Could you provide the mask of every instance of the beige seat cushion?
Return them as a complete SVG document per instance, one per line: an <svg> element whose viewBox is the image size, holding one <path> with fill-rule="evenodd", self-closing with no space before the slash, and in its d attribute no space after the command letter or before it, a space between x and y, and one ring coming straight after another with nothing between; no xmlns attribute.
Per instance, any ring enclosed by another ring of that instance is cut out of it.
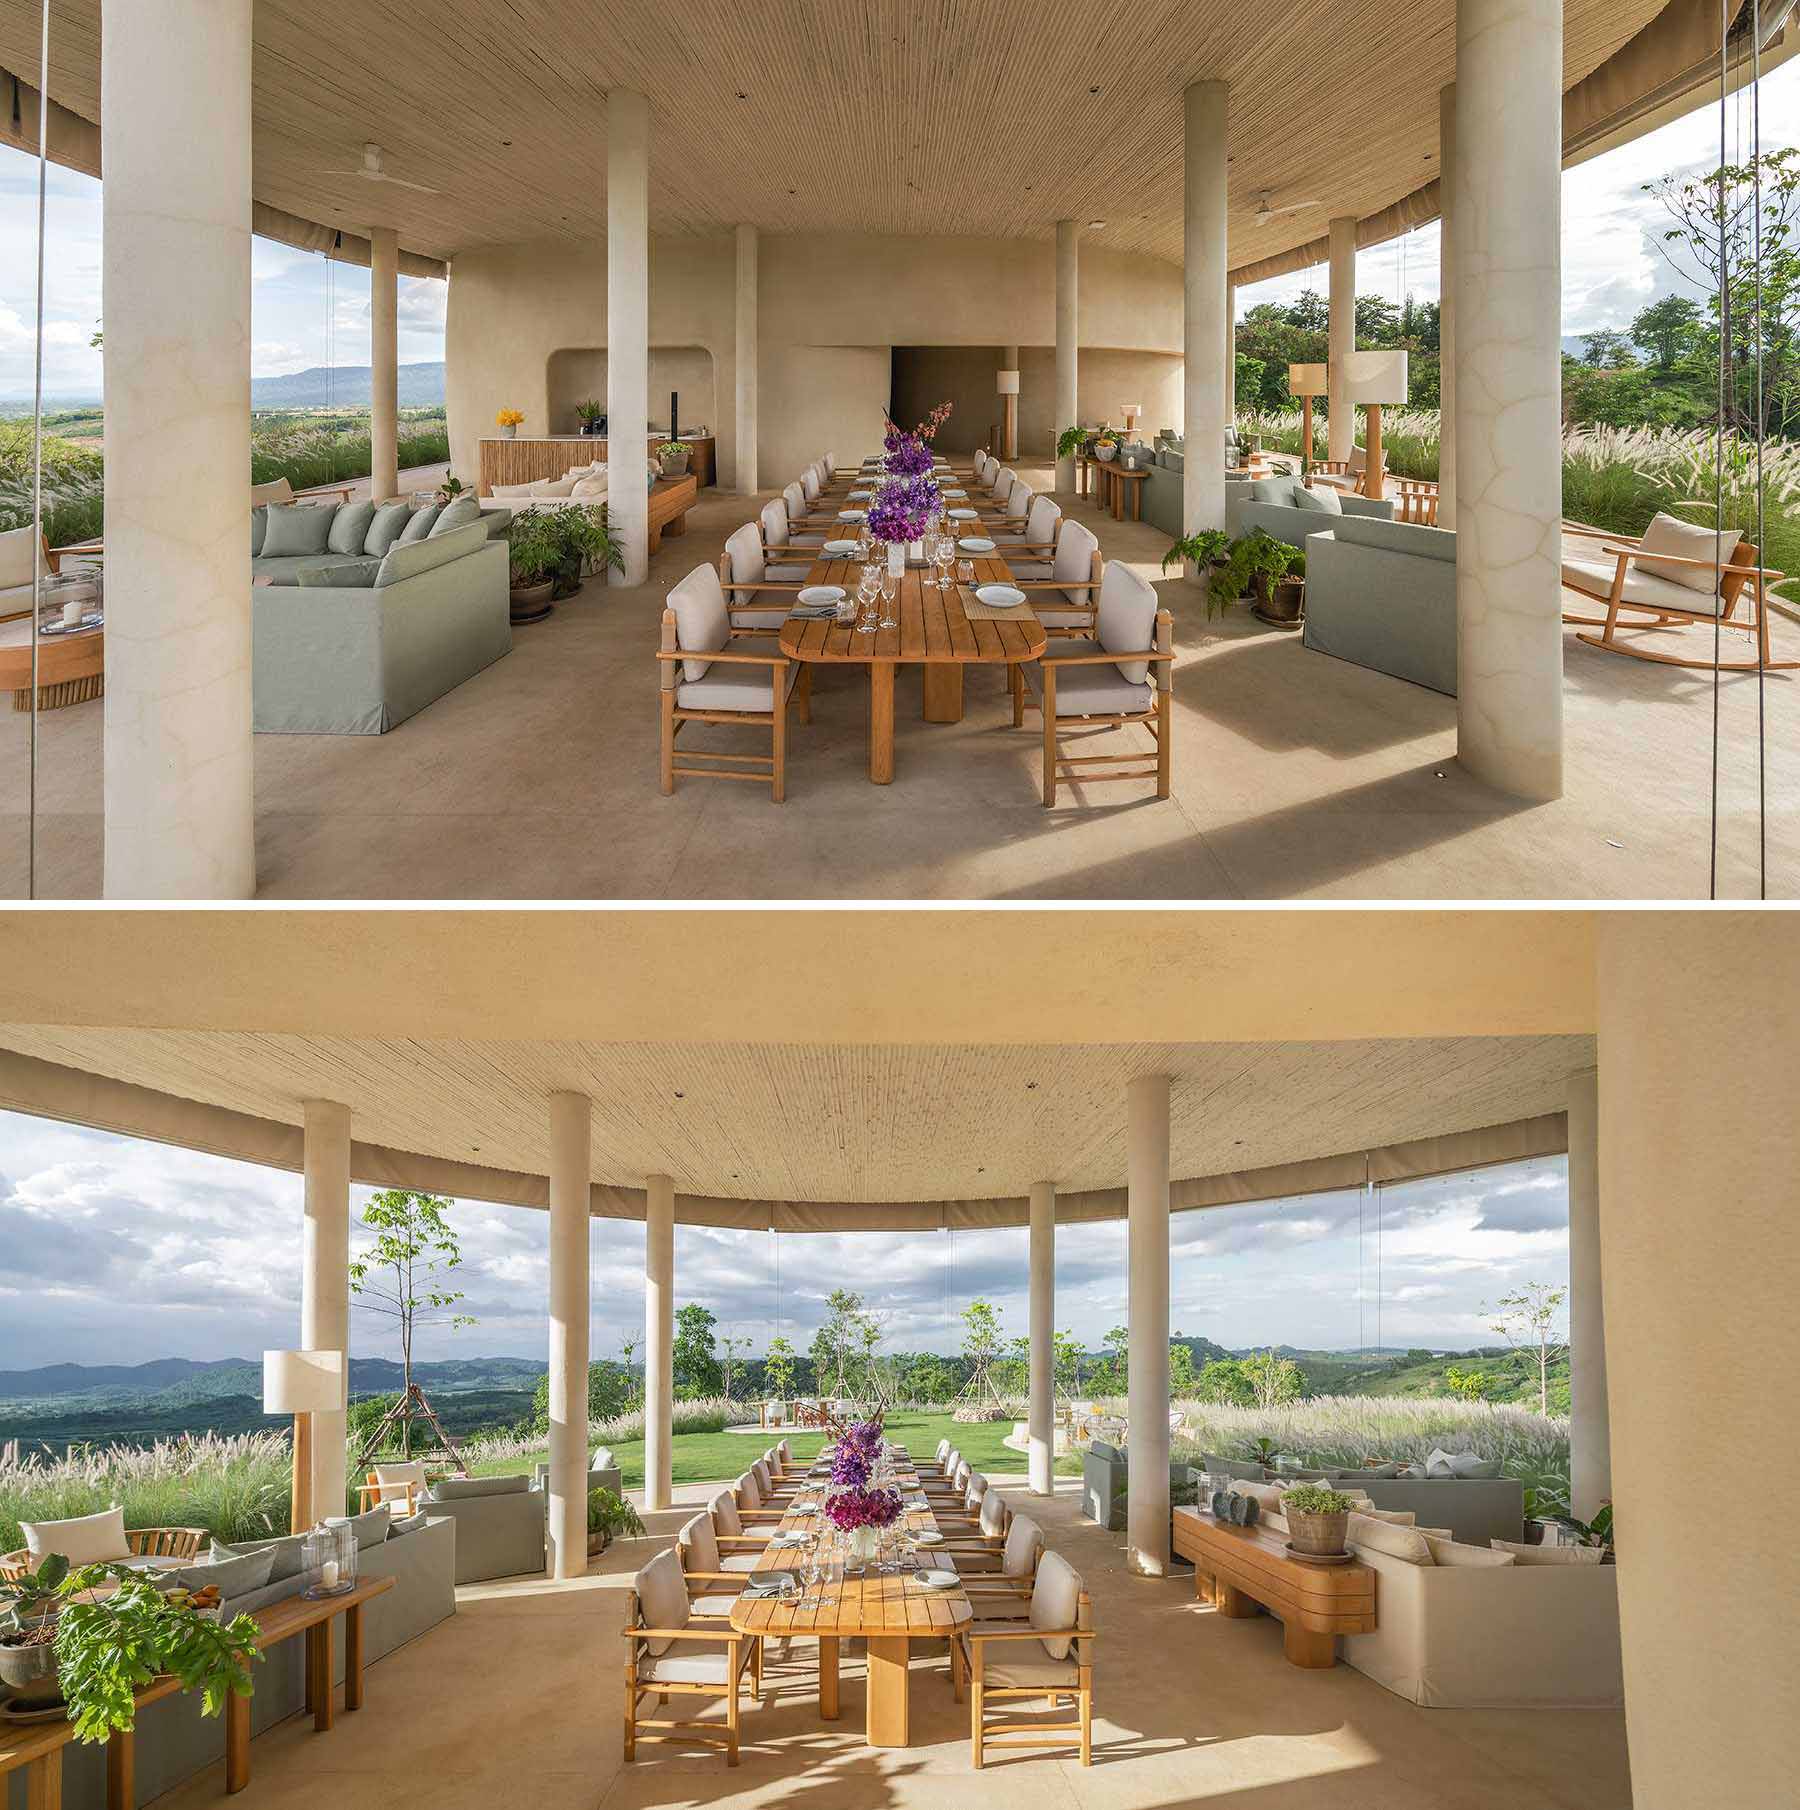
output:
<svg viewBox="0 0 1800 1810"><path fill-rule="evenodd" d="M691 570L667 595L666 604L676 617L678 646L683 652L696 653L714 652L724 648L730 637L726 602L716 568L706 563ZM703 680L713 664L703 658L688 658L682 662L683 676L691 683Z"/></svg>
<svg viewBox="0 0 1800 1810"><path fill-rule="evenodd" d="M731 1661L733 1649L724 1642L717 1643L683 1640L665 1643L669 1650L659 1654L649 1652L647 1642L640 1649L638 1677L643 1682L709 1685L725 1691L732 1683ZM736 1669L740 1673L748 1662L754 1643L745 1640L736 1646Z"/></svg>
<svg viewBox="0 0 1800 1810"><path fill-rule="evenodd" d="M424 1462L421 1460L398 1464L376 1464L372 1467L378 1487L373 1502L405 1502L410 1484L414 1495L422 1494L426 1483Z"/></svg>
<svg viewBox="0 0 1800 1810"><path fill-rule="evenodd" d="M986 1647L982 1678L985 1686L1004 1688L1062 1687L1072 1689L1079 1685L1079 1664L1072 1655L1062 1660L1051 1659L1025 1641L1007 1641Z"/></svg>
<svg viewBox="0 0 1800 1810"><path fill-rule="evenodd" d="M1122 677L1116 662L1096 665L1066 666L1056 674L1056 713L1058 720L1104 715L1143 713L1151 707L1154 689L1147 683L1133 684ZM1046 650L1044 662L1104 651L1092 638L1071 638L1052 642ZM1041 661L1024 665L1024 677L1035 695L1042 695ZM1085 625L1085 616L1070 625ZM1040 620L1049 621L1041 611Z"/></svg>
<svg viewBox="0 0 1800 1810"><path fill-rule="evenodd" d="M708 1507L716 1533L728 1537L738 1537L743 1535L744 1529L733 1494L729 1490L720 1492L708 1502Z"/></svg>
<svg viewBox="0 0 1800 1810"><path fill-rule="evenodd" d="M1664 607L1701 614L1717 614L1719 598L1710 586L1704 591L1675 583L1646 568L1640 560L1628 560L1621 602L1648 608ZM1561 575L1564 584L1601 599L1609 598L1617 569L1617 556L1594 551L1605 543L1580 537L1564 536Z"/></svg>
<svg viewBox="0 0 1800 1810"><path fill-rule="evenodd" d="M724 1569L711 1515L702 1512L685 1523L678 1534L678 1543L686 1551L686 1568L698 1572L716 1572Z"/></svg>
<svg viewBox="0 0 1800 1810"><path fill-rule="evenodd" d="M690 1612L695 1617L716 1620L728 1619L737 1599L736 1593L710 1593L690 1599Z"/></svg>
<svg viewBox="0 0 1800 1810"><path fill-rule="evenodd" d="M755 1555L746 1553L722 1555L722 1561L716 1569L727 1572L738 1572L749 1573L754 1571L758 1561Z"/></svg>

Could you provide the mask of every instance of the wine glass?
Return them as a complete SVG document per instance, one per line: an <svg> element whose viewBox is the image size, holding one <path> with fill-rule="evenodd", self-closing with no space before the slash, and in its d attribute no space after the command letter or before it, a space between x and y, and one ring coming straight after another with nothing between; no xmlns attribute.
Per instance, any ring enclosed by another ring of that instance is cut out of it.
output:
<svg viewBox="0 0 1800 1810"><path fill-rule="evenodd" d="M898 627L895 612L895 600L900 587L900 576L883 567L880 572L880 592L883 602L880 627L885 629Z"/></svg>
<svg viewBox="0 0 1800 1810"><path fill-rule="evenodd" d="M950 572L956 558L956 547L954 537L942 533L934 542L933 555L938 574L937 587L941 594L949 590Z"/></svg>
<svg viewBox="0 0 1800 1810"><path fill-rule="evenodd" d="M880 590L881 576L877 566L871 563L864 566L859 580L857 594L859 607L857 624L858 632L869 633L874 631L874 600Z"/></svg>

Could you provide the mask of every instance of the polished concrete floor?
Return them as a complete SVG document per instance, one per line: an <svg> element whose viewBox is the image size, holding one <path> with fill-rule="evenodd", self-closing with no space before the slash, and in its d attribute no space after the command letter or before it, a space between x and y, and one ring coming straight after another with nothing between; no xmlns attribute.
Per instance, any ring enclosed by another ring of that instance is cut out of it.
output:
<svg viewBox="0 0 1800 1810"><path fill-rule="evenodd" d="M967 1708L953 1703L941 1654L922 1649L912 1672L914 1746L874 1751L862 1743L863 1679L854 1649L846 1653L840 1721L820 1722L811 1653L769 1670L764 1701L744 1708L742 1765L697 1748L643 1742L634 1765L621 1764L623 1592L632 1573L692 1510L653 1517L653 1539L616 1545L582 1584L559 1587L528 1579L464 1588L456 1617L369 1670L365 1708L319 1737L305 1718L290 1720L254 1743L252 1793L258 1810L391 1810L402 1803L463 1810L518 1803L540 1810L649 1810L653 1806L780 1806L788 1810L1167 1810L1626 1810L1630 1802L1622 1713L1603 1711L1478 1712L1418 1709L1346 1667L1303 1673L1285 1662L1277 1623L1228 1621L1194 1602L1191 1572L1155 1583L1127 1575L1118 1537L1079 1519L1073 1480L1041 1511L1051 1545L1078 1567L1094 1598L1097 1635L1094 1763L1088 1770L1054 1750L993 1757L980 1775L970 1765ZM160 1800L162 1810L211 1810L223 1787L218 1766Z"/></svg>
<svg viewBox="0 0 1800 1810"><path fill-rule="evenodd" d="M518 629L510 655L387 736L257 738L258 881L265 897L366 898L1600 898L1754 896L1761 853L1770 897L1800 894L1800 674L1714 677L1602 654L1565 631L1566 797L1535 808L1481 786L1456 765L1454 701L1310 651L1237 608L1209 622L1199 587L1177 578L1159 584L1176 626L1174 797L1159 802L1142 783L1066 789L1053 811L1040 806L1037 727L1013 730L998 668L972 671L960 725L923 723L918 671L899 677L896 783L880 789L866 782L867 681L852 671L818 676L813 725L793 729L787 804L750 785L687 780L670 799L657 791L655 643L665 591L754 513L749 499L707 491L684 537L666 540L644 588L589 587L544 622ZM36 885L40 896L93 896L100 886L101 704L91 703L41 717ZM0 711L0 892L27 890L27 717ZM1071 513L1097 527L1105 553L1158 578L1165 537L1068 498ZM701 730L715 748L752 749L745 731ZM1759 711L1767 846L1757 847ZM1713 880L1715 701L1718 739L1717 878ZM1800 627L1781 621L1779 651L1800 654ZM1707 637L1698 628L1679 637L1698 653Z"/></svg>

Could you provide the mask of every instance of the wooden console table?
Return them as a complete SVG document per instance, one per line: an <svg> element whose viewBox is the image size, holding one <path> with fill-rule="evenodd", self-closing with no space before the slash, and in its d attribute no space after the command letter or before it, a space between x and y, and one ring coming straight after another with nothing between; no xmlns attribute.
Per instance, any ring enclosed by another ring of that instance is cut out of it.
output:
<svg viewBox="0 0 1800 1810"><path fill-rule="evenodd" d="M576 435L509 436L483 436L479 441L478 494L488 497L494 484L511 485L558 478L569 468L607 459L608 443L605 437ZM715 483L716 439L711 435L683 442L690 446L690 472L699 488ZM645 441L646 457L668 437L652 434Z"/></svg>
<svg viewBox="0 0 1800 1810"><path fill-rule="evenodd" d="M1285 1657L1298 1668L1325 1669L1335 1664L1335 1636L1373 1632L1376 1627L1376 1582L1374 1570L1357 1561L1338 1566L1311 1564L1287 1554L1284 1536L1258 1526L1243 1528L1221 1522L1202 1509L1179 1507L1173 1510L1173 1549L1196 1566L1196 1596L1214 1602L1224 1617L1249 1618L1264 1610L1283 1622Z"/></svg>
<svg viewBox="0 0 1800 1810"><path fill-rule="evenodd" d="M254 1642L259 1652L302 1634L306 1639L306 1705L319 1732L329 1730L334 1722L331 1621L341 1612L345 1621L344 1709L351 1712L362 1706L364 1661L362 1607L395 1585L392 1576L367 1579L343 1596L311 1600L296 1596L279 1601L254 1615L259 1631ZM26 1771L26 1810L61 1810L63 1751L74 1738L73 1724L65 1717L43 1724L0 1724L0 1778L21 1767ZM240 1792L250 1781L251 1697L231 1693L224 1709L227 1793ZM135 1731L115 1733L107 1742L107 1810L135 1810ZM161 1677L134 1695L137 1710L177 1693L181 1687L172 1677Z"/></svg>

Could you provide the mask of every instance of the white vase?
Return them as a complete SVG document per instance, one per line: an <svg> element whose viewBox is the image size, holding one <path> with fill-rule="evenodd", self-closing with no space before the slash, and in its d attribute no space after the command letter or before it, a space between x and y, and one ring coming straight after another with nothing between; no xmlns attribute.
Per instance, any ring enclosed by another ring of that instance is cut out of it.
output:
<svg viewBox="0 0 1800 1810"><path fill-rule="evenodd" d="M501 436L510 439L516 437L517 428L515 424L507 424L500 429Z"/></svg>
<svg viewBox="0 0 1800 1810"><path fill-rule="evenodd" d="M907 547L900 543L886 543L886 558L888 571L896 577L904 574L907 557Z"/></svg>
<svg viewBox="0 0 1800 1810"><path fill-rule="evenodd" d="M872 1526L861 1526L851 1530L849 1548L851 1558L856 1562L866 1564L874 1561L878 1557L880 1546L880 1530Z"/></svg>
<svg viewBox="0 0 1800 1810"><path fill-rule="evenodd" d="M908 559L914 564L921 565L925 564L925 544L923 538L919 538L908 543L907 552Z"/></svg>

